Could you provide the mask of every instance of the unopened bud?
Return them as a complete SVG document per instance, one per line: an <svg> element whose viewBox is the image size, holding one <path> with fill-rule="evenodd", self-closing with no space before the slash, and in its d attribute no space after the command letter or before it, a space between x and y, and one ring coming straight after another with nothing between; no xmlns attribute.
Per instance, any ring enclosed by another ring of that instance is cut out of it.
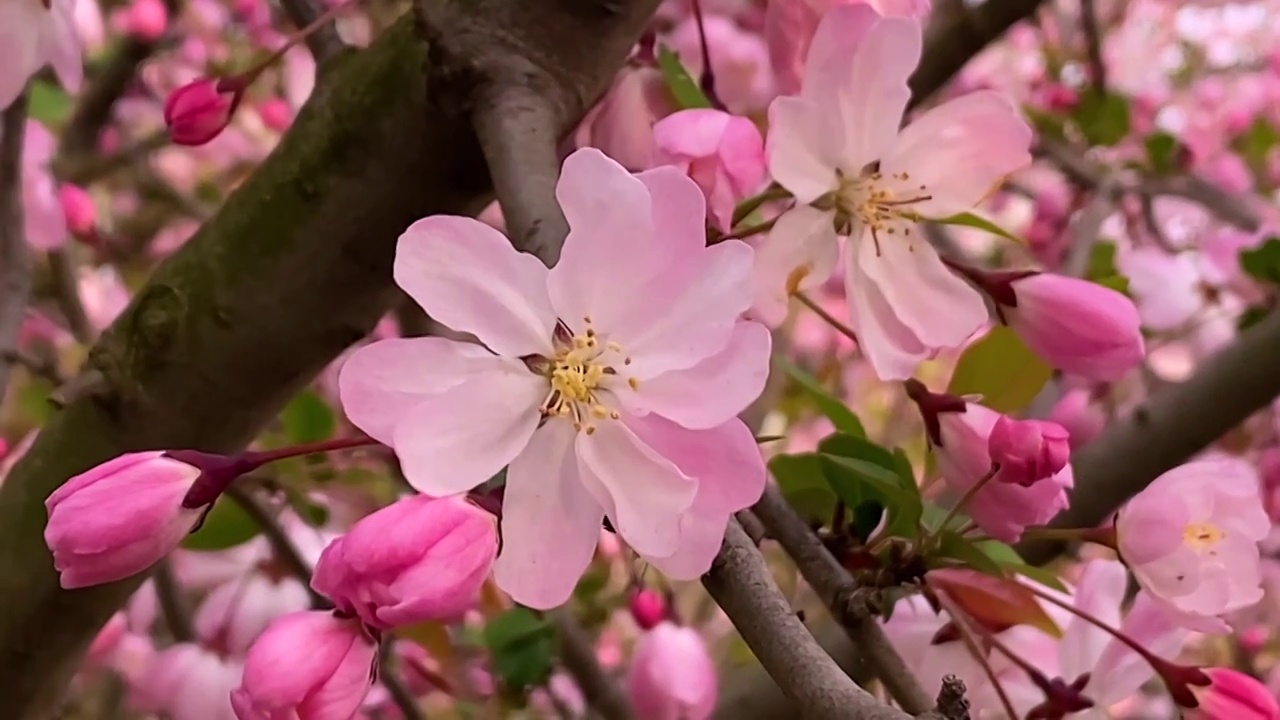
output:
<svg viewBox="0 0 1280 720"><path fill-rule="evenodd" d="M180 145L197 146L210 142L228 126L243 93L243 83L237 78L214 79L202 78L191 82L173 91L164 102L164 118L173 142Z"/></svg>
<svg viewBox="0 0 1280 720"><path fill-rule="evenodd" d="M663 595L655 590L645 588L637 591L631 598L629 602L629 609L637 625L645 630L651 630L667 618L667 602Z"/></svg>

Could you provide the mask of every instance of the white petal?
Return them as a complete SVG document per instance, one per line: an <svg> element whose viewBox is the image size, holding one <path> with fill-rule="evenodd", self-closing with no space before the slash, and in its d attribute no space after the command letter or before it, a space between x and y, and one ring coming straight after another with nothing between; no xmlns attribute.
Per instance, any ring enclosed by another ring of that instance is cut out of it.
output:
<svg viewBox="0 0 1280 720"><path fill-rule="evenodd" d="M766 141L767 160L770 174L776 182L792 193L802 206L837 188L836 168L840 165L840 135L843 130L832 121L832 111L828 108L798 97L778 97L769 109L770 129Z"/></svg>
<svg viewBox="0 0 1280 720"><path fill-rule="evenodd" d="M790 284L796 281L796 288L802 291L810 290L829 279L839 259L839 247L832 213L807 206L799 206L783 214L769 233L756 247L753 271L755 298L752 308L753 315L774 327L785 319L790 301Z"/></svg>
<svg viewBox="0 0 1280 720"><path fill-rule="evenodd" d="M920 25L917 21L901 18L884 18L866 33L858 47L848 79L842 84L835 100L843 127L843 145L840 168L848 174L857 174L869 163L881 158L891 149L911 94L907 82L919 62L922 42Z"/></svg>

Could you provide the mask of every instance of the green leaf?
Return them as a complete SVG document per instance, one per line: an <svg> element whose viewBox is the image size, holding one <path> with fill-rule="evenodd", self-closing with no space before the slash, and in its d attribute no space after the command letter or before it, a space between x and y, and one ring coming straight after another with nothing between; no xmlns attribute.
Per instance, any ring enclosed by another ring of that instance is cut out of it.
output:
<svg viewBox="0 0 1280 720"><path fill-rule="evenodd" d="M658 50L657 58L659 67L666 82L680 109L705 108L712 108L711 104L696 80L689 73L675 53L664 47Z"/></svg>
<svg viewBox="0 0 1280 720"><path fill-rule="evenodd" d="M1239 262L1242 270L1249 275L1261 281L1274 284L1280 284L1280 238L1273 236L1255 248L1243 250L1239 255Z"/></svg>
<svg viewBox="0 0 1280 720"><path fill-rule="evenodd" d="M887 532L900 536L913 536L917 534L923 511L923 503L915 479L908 466L904 469L899 455L861 437L836 432L818 444L823 473L836 494L849 508L857 510L865 503L874 502L885 508L888 514Z"/></svg>
<svg viewBox="0 0 1280 720"><path fill-rule="evenodd" d="M1128 295L1129 282L1128 278L1122 275L1113 275L1101 278L1094 280L1095 283L1116 291L1122 294Z"/></svg>
<svg viewBox="0 0 1280 720"><path fill-rule="evenodd" d="M949 393L957 395L980 394L983 399L982 404L996 411L1007 413L1018 411L1028 406L1052 376L1052 368L1032 352L1012 330L1005 326L997 325L985 336L967 347L959 357L948 389Z"/></svg>
<svg viewBox="0 0 1280 720"><path fill-rule="evenodd" d="M1100 240L1091 245L1089 258L1084 277L1089 280L1096 282L1106 278L1120 275L1116 262L1117 247L1115 242Z"/></svg>
<svg viewBox="0 0 1280 720"><path fill-rule="evenodd" d="M1021 575L1038 583L1062 592L1067 592L1067 588L1059 577L1052 572L1044 568L1028 565L1024 563L1011 563L1004 565L1005 570Z"/></svg>
<svg viewBox="0 0 1280 720"><path fill-rule="evenodd" d="M774 456L769 462L769 469L784 496L797 512L807 520L825 524L831 519L837 502L836 494L825 478L819 456L815 453Z"/></svg>
<svg viewBox="0 0 1280 720"><path fill-rule="evenodd" d="M1028 244L1026 240L1006 230L990 220L979 216L971 212L964 212L959 214L935 221L940 224L970 227L983 230L1004 238L1024 245Z"/></svg>
<svg viewBox="0 0 1280 720"><path fill-rule="evenodd" d="M191 550L208 551L222 550L239 545L255 537L260 531L258 524L236 503L225 497L215 502L205 517L200 528L185 538L181 544L183 548Z"/></svg>
<svg viewBox="0 0 1280 720"><path fill-rule="evenodd" d="M1073 118L1084 137L1092 145L1111 146L1117 144L1129 134L1131 128L1129 103L1124 97L1107 93L1101 93L1094 89L1090 89L1082 94L1073 114Z"/></svg>
<svg viewBox="0 0 1280 720"><path fill-rule="evenodd" d="M1237 319L1236 324L1238 330L1244 330L1260 322L1270 314L1271 310L1268 306L1262 305L1256 305L1245 309Z"/></svg>
<svg viewBox="0 0 1280 720"><path fill-rule="evenodd" d="M1231 146L1246 162L1256 172L1265 167L1267 154L1280 142L1280 133L1263 115L1258 115L1247 129L1232 140Z"/></svg>
<svg viewBox="0 0 1280 720"><path fill-rule="evenodd" d="M43 80L33 80L29 86L28 116L48 126L60 126L69 116L72 110L73 104L71 97L57 85Z"/></svg>
<svg viewBox="0 0 1280 720"><path fill-rule="evenodd" d="M925 530L932 533L938 531L944 519L949 513L949 509L930 503L925 503L922 514L922 524ZM947 523L948 529L958 530L971 519L963 512L958 512Z"/></svg>
<svg viewBox="0 0 1280 720"><path fill-rule="evenodd" d="M817 379L786 359L778 356L775 362L816 406L819 411L830 420L838 431L856 436L865 437L865 429L857 416L843 403L826 390Z"/></svg>
<svg viewBox="0 0 1280 720"><path fill-rule="evenodd" d="M977 544L965 538L953 530L945 530L939 536L938 555L942 558L958 561L975 570L985 573L1000 576L1004 574L1001 565Z"/></svg>
<svg viewBox="0 0 1280 720"><path fill-rule="evenodd" d="M1158 175L1168 175L1176 172L1180 143L1176 138L1170 134L1162 131L1157 131L1147 136L1144 140L1148 164L1152 171Z"/></svg>
<svg viewBox="0 0 1280 720"><path fill-rule="evenodd" d="M281 413L281 422L288 440L294 444L316 442L330 438L336 430L337 422L332 408L317 394L309 390L304 390L294 397Z"/></svg>
<svg viewBox="0 0 1280 720"><path fill-rule="evenodd" d="M540 684L550 675L554 650L554 630L550 624L525 608L517 607L493 618L486 625L483 632L483 642L490 652L492 669L507 687L518 689Z"/></svg>
<svg viewBox="0 0 1280 720"><path fill-rule="evenodd" d="M946 531L940 535L939 556L962 562L972 569L991 575L1006 576L1012 573L1022 575L1040 584L1065 592L1066 588L1055 574L1046 569L1027 565L1013 547L1000 541L988 540L973 542L952 531Z"/></svg>

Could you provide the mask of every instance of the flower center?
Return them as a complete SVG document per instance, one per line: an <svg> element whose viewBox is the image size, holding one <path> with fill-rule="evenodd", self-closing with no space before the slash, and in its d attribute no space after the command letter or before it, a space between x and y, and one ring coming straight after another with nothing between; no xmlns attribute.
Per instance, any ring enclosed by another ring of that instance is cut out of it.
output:
<svg viewBox="0 0 1280 720"><path fill-rule="evenodd" d="M839 189L835 192L836 228L838 233L846 236L852 234L854 219L870 232L879 255L880 235L901 235L909 239L912 225L919 219L919 215L910 209L912 205L931 199L924 185L911 186L909 173L903 172L894 174L887 180L879 171L864 174L852 179L840 179Z"/></svg>
<svg viewBox="0 0 1280 720"><path fill-rule="evenodd" d="M602 342L591 324L590 318L584 318L585 330L575 335L562 321L557 324L553 338L556 355L551 358L538 357L529 362L531 368L549 378L550 391L540 408L543 417L567 417L572 419L574 429L591 434L595 431L594 420L619 419L620 413L607 401L612 393L610 386L619 375L614 365L629 365L632 359L626 356L617 342ZM632 389L638 388L638 379L628 377L627 382Z"/></svg>
<svg viewBox="0 0 1280 720"><path fill-rule="evenodd" d="M1226 537L1222 529L1210 523L1190 523L1184 529L1184 544L1189 548L1199 553L1216 554L1216 546Z"/></svg>

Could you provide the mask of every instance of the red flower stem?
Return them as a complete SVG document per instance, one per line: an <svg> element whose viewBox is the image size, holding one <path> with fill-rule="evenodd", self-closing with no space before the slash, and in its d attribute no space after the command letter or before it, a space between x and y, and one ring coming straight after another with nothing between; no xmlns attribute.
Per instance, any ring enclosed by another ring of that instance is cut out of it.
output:
<svg viewBox="0 0 1280 720"><path fill-rule="evenodd" d="M280 460L308 455L368 446L379 445L378 441L368 437L356 437L352 438L341 438L321 441L265 451L252 451L244 453L245 462L252 463L255 467Z"/></svg>

